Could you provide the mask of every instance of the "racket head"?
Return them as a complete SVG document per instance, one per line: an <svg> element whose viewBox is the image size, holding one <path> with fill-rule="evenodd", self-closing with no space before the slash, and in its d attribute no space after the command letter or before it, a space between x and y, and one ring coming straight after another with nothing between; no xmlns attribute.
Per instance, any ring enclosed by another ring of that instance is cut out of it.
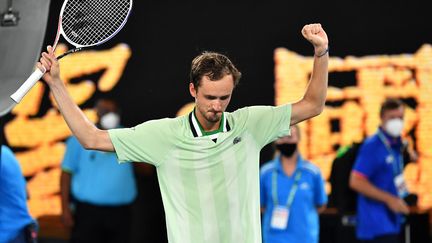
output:
<svg viewBox="0 0 432 243"><path fill-rule="evenodd" d="M133 0L65 0L60 12L59 23L59 30L63 37L71 44L78 48L81 47L88 47L102 44L113 37L124 27L131 12L133 3Z"/></svg>

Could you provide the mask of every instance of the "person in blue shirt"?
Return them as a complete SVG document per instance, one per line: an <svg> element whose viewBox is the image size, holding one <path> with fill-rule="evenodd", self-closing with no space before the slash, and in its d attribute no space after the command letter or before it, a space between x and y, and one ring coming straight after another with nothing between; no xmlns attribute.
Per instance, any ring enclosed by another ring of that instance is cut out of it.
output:
<svg viewBox="0 0 432 243"><path fill-rule="evenodd" d="M19 163L11 150L7 146L3 145L1 146L0 169L0 243L25 243L36 242L37 238L36 223L29 213L27 206L27 199L26 182L21 170Z"/></svg>
<svg viewBox="0 0 432 243"><path fill-rule="evenodd" d="M261 207L263 214L262 230L264 243L319 243L319 218L318 213L324 209L327 202L327 197L324 186L324 181L321 175L319 168L302 158L297 149L297 144L300 139L300 132L298 126L293 126L291 130L291 135L280 138L275 141L276 148L281 154L273 160L268 162L261 168L260 181L260 187Z"/></svg>
<svg viewBox="0 0 432 243"><path fill-rule="evenodd" d="M403 177L403 159L402 152L404 144L401 138L403 126L404 107L402 101L395 99L388 99L382 104L380 112L381 124L376 134L366 139L359 151L350 176L350 187L354 190L358 192L357 211L357 219L356 234L358 239L363 242L376 243L398 243L400 238L401 226L403 222L402 214L409 214L409 209L403 198L408 194Z"/></svg>
<svg viewBox="0 0 432 243"><path fill-rule="evenodd" d="M131 206L137 193L132 163L119 164L115 153L90 150L84 149L75 137L70 137L66 142L66 151L62 163L61 186L62 208L62 220L65 225L72 228L70 242L88 243L109 242L129 242L131 231ZM96 125L104 129L110 129L118 127L120 118L118 108L114 100L102 99L97 102L96 109L99 120ZM71 210L71 204L75 210Z"/></svg>

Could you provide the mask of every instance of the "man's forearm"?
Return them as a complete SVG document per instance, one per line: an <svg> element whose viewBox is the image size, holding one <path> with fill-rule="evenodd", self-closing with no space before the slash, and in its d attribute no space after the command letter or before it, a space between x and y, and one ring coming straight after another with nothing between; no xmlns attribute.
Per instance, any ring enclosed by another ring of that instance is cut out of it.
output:
<svg viewBox="0 0 432 243"><path fill-rule="evenodd" d="M93 134L97 129L92 122L88 120L88 119L78 106L74 103L72 99L68 93L66 88L63 82L57 82L51 85L50 88L57 103L58 107L71 131L85 148L89 148L92 142Z"/></svg>
<svg viewBox="0 0 432 243"><path fill-rule="evenodd" d="M314 106L318 111L322 111L324 107L327 93L328 79L328 67L329 55L327 51L328 46L323 46L325 47L320 47L315 49L313 69L308 87L305 94L304 99ZM323 56L317 56L321 54Z"/></svg>
<svg viewBox="0 0 432 243"><path fill-rule="evenodd" d="M365 178L361 178L360 179L358 175L351 175L350 182L350 187L357 192L362 194L367 197L384 203L388 203L390 199L394 197L393 195L376 187Z"/></svg>

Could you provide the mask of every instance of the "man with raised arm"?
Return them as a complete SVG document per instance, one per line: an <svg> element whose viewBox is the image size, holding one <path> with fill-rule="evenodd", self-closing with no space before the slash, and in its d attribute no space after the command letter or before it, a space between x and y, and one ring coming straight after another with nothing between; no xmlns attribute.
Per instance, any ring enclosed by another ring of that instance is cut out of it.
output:
<svg viewBox="0 0 432 243"><path fill-rule="evenodd" d="M195 108L190 114L172 119L168 118L148 121L132 128L101 130L89 121L67 93L65 86L59 75L59 65L50 46L47 53L43 53L38 65L40 69L46 68L47 72L44 76L70 129L85 148L106 151L115 151L120 161L145 161L156 166L166 217L169 243L194 242L261 243L259 180L259 155L262 148L279 137L289 134L291 125L316 116L322 112L325 104L328 76L328 38L320 24L311 24L303 27L302 34L314 47L314 58L313 71L304 97L295 103L278 106L249 106L230 113L225 111L230 101L234 89L242 75L226 56L212 52L205 52L194 58L191 65L189 89L191 96L195 98Z"/></svg>

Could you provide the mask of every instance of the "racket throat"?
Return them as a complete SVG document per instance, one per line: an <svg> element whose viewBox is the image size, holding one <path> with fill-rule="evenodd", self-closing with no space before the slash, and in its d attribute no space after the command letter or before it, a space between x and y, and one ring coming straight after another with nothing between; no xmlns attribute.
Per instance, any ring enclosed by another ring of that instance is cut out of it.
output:
<svg viewBox="0 0 432 243"><path fill-rule="evenodd" d="M82 47L78 47L80 48L76 48L68 51L64 53L57 57L58 60L62 58L67 55L68 55L72 53L74 53L82 50Z"/></svg>

